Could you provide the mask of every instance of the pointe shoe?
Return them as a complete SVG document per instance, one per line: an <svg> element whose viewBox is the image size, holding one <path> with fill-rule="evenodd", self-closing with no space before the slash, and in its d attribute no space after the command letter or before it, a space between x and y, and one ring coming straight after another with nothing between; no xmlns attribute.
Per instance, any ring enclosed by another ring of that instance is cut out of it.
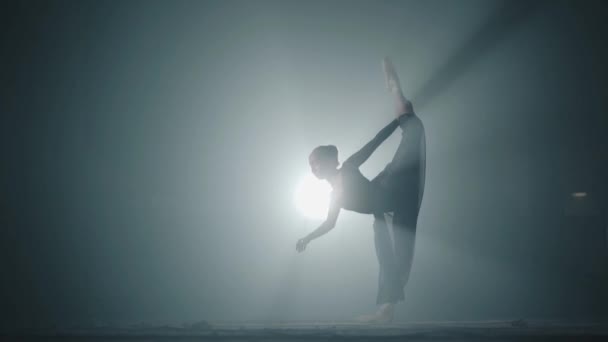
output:
<svg viewBox="0 0 608 342"><path fill-rule="evenodd" d="M401 87L399 81L399 79L394 66L391 60L387 56L383 60L383 68L385 76L386 86L388 90L392 93L397 93L401 91Z"/></svg>

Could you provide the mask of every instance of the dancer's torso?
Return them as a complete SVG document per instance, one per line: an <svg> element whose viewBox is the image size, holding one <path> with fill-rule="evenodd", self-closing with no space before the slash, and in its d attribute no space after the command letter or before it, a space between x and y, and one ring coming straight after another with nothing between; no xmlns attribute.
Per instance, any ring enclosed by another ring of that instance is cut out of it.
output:
<svg viewBox="0 0 608 342"><path fill-rule="evenodd" d="M333 187L332 197L332 201L336 201L339 206L347 210L368 214L378 212L385 212L390 211L390 196L389 191L378 184L372 182L362 175L358 168L345 164L340 170L338 177Z"/></svg>
<svg viewBox="0 0 608 342"><path fill-rule="evenodd" d="M402 128L404 129L401 147L406 149L399 152L399 160L394 160L385 170L385 176L377 181L372 182L362 175L357 167L345 163L340 170L338 178L333 186L332 201L341 208L348 210L366 214L392 211L398 208L419 208L424 190L426 161L425 135L423 125L419 118L414 115Z"/></svg>

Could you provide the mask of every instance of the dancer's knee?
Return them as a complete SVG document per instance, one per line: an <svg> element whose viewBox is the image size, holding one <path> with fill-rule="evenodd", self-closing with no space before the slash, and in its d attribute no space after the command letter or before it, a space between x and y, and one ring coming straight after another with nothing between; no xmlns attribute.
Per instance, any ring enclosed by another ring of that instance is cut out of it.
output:
<svg viewBox="0 0 608 342"><path fill-rule="evenodd" d="M412 232L414 232L415 234L417 222L418 216L418 211L414 208L408 208L404 210L403 209L396 212L393 219L393 224L394 228Z"/></svg>

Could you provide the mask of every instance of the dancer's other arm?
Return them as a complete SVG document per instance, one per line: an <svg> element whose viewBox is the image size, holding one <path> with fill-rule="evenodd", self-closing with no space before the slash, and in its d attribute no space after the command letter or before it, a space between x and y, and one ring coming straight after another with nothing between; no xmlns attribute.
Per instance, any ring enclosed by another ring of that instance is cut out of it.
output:
<svg viewBox="0 0 608 342"><path fill-rule="evenodd" d="M365 145L358 151L348 158L343 164L346 165L351 165L356 167L360 167L371 155L399 126L399 122L396 118L386 126L370 141Z"/></svg>
<svg viewBox="0 0 608 342"><path fill-rule="evenodd" d="M332 204L330 206L326 220L316 229L305 237L297 241L296 250L300 252L304 251L308 243L313 240L325 234L334 228L339 214L340 208L334 200L332 200Z"/></svg>

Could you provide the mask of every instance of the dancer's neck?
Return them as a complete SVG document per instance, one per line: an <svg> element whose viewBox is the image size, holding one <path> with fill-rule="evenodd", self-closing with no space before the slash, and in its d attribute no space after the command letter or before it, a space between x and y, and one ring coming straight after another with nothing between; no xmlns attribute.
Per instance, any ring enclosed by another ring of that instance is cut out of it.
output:
<svg viewBox="0 0 608 342"><path fill-rule="evenodd" d="M326 178L332 187L334 187L337 182L339 175L339 169L336 169Z"/></svg>

